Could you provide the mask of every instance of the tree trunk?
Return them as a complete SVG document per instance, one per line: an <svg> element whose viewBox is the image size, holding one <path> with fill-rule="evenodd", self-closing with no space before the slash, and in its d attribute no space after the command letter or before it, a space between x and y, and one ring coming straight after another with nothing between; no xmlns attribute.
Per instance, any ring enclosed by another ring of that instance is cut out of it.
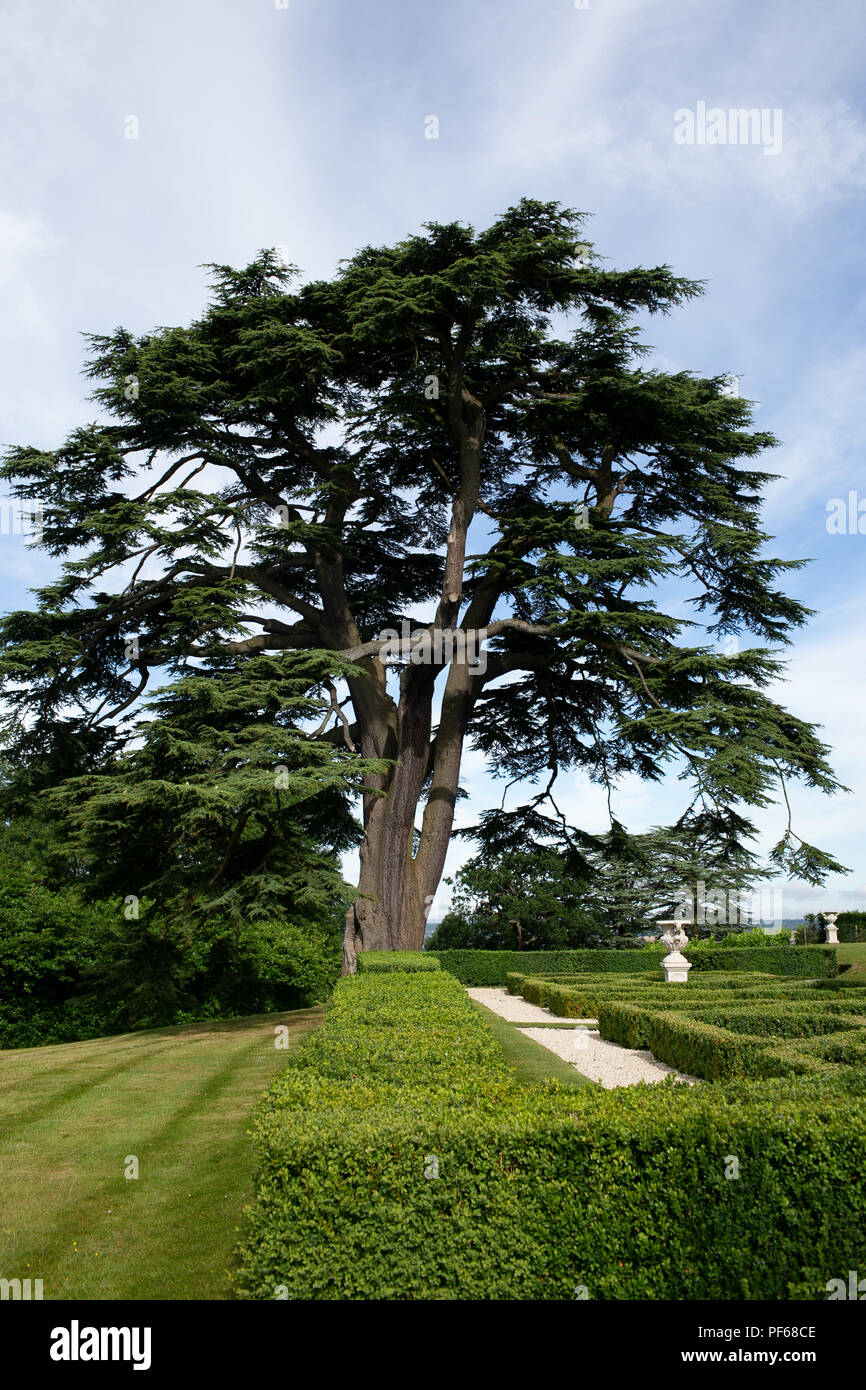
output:
<svg viewBox="0 0 866 1390"><path fill-rule="evenodd" d="M342 973L354 973L358 951L422 949L426 921L423 889L413 848L416 811L428 769L435 670L431 665L408 666L401 681L401 695L397 715L397 762L387 782L386 795L365 797L365 831L360 853L361 863L357 897L346 915Z"/></svg>

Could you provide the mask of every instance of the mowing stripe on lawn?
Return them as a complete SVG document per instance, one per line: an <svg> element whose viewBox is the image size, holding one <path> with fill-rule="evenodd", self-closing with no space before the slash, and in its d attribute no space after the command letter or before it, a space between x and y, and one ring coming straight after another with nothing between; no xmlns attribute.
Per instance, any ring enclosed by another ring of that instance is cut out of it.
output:
<svg viewBox="0 0 866 1390"><path fill-rule="evenodd" d="M43 1278L45 1299L201 1299L230 1297L227 1276L242 1205L252 1194L253 1153L249 1133L252 1109L303 1034L322 1021L321 1009L206 1025L195 1025L149 1033L130 1043L130 1035L51 1047L52 1058L41 1057L41 1085L56 1084L55 1106L47 1095L6 1135L0 1156L0 1276ZM27 1086L22 1053L0 1053L0 1077L8 1081L10 1070ZM290 1051L275 1049L274 1026L285 1023L289 1028ZM134 1154L141 1163L137 1180L124 1177L126 1157ZM81 1066L95 1073L69 1084ZM125 1054L123 1065L113 1065L119 1048ZM42 1050L27 1050L31 1061Z"/></svg>

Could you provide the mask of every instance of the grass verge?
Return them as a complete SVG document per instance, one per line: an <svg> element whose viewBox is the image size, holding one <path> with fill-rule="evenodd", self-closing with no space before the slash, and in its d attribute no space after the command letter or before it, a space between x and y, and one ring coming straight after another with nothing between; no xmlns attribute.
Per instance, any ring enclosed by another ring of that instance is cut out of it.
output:
<svg viewBox="0 0 866 1390"><path fill-rule="evenodd" d="M592 1083L568 1063L540 1044L525 1036L516 1025L504 1019L474 999L473 1004L492 1031L517 1079L524 1083L537 1083L555 1079L567 1086L582 1087Z"/></svg>

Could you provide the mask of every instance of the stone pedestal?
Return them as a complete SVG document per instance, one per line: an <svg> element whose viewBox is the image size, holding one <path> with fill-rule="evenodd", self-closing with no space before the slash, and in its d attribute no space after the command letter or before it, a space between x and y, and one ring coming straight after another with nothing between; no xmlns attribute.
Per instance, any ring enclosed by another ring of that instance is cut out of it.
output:
<svg viewBox="0 0 866 1390"><path fill-rule="evenodd" d="M826 944L838 944L838 931L836 923L839 913L835 912L826 912L822 914L825 920L826 940Z"/></svg>
<svg viewBox="0 0 866 1390"><path fill-rule="evenodd" d="M662 959L661 963L666 983L687 983L689 972L693 964L678 950L674 950Z"/></svg>

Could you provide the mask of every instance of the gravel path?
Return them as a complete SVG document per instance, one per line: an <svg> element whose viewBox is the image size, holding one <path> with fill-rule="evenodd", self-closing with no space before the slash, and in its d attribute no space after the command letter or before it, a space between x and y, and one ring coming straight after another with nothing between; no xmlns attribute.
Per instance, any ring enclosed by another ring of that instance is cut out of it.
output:
<svg viewBox="0 0 866 1390"><path fill-rule="evenodd" d="M697 1078L681 1073L654 1058L650 1051L629 1049L601 1038L597 1028L560 1028L522 1026L521 1031L571 1064L583 1075L609 1089L644 1082L658 1082L668 1075L674 1075L679 1080L694 1084ZM533 1005L501 988L469 988L466 993L508 1021L521 1025L543 1022L547 1023L556 1018L549 1010ZM596 1020L580 1020L589 1024Z"/></svg>
<svg viewBox="0 0 866 1390"><path fill-rule="evenodd" d="M673 1075L679 1080L694 1084L696 1078L676 1072L673 1068L657 1060L649 1051L630 1049L601 1038L597 1030L588 1028L574 1030L524 1027L520 1031L572 1064L583 1075L594 1081L599 1081L608 1089L645 1082L658 1082L668 1075Z"/></svg>
<svg viewBox="0 0 866 1390"><path fill-rule="evenodd" d="M471 998L484 1005L508 1021L516 1023L534 1023L555 1021L558 1017L549 1010L529 1003L519 996L512 995L503 987L477 987L466 989ZM569 1020L569 1022L595 1022L595 1020Z"/></svg>

